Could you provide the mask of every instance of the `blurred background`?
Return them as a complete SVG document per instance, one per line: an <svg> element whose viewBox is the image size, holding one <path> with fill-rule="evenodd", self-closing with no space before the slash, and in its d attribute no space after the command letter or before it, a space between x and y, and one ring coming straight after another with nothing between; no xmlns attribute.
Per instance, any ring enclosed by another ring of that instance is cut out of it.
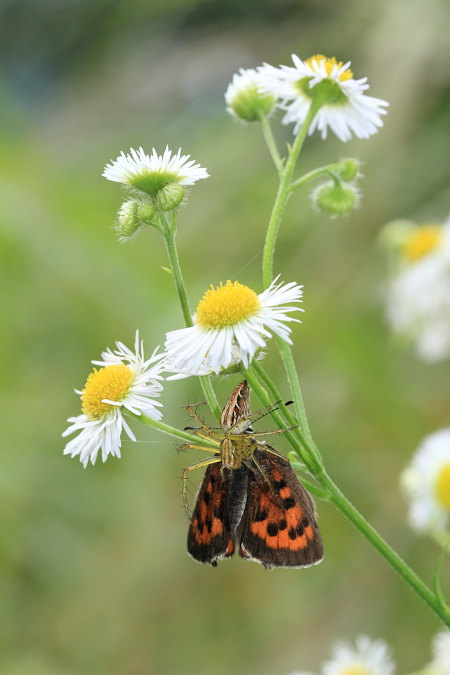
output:
<svg viewBox="0 0 450 675"><path fill-rule="evenodd" d="M332 477L366 517L429 584L439 548L409 531L397 478L424 435L449 424L448 364L427 365L396 349L383 320L384 259L377 249L377 232L387 220L406 217L417 221L445 219L450 210L450 41L450 7L445 0L381 0L375 4L346 0L251 0L220 2L212 0L2 0L0 7L1 258L3 455L0 476L0 671L9 675L259 674L283 675L299 669L317 672L336 638L354 638L360 632L389 641L401 672L417 671L428 661L430 640L440 625L434 615L330 504L317 503L326 552L322 565L306 570L268 572L258 565L233 559L214 569L196 564L186 553L187 522L179 489L182 469L202 454L178 455L173 442L134 423L139 443L124 442L122 459L86 468L62 454L67 417L79 414L79 400L72 390L82 388L95 358L118 339L131 346L138 327L150 352L164 341L165 332L182 326L160 235L149 229L128 245L119 245L112 226L121 201L120 187L100 177L106 163L131 147L181 149L207 169L212 177L197 184L181 214L178 240L180 256L193 308L209 285L235 278L261 292L261 251L277 181L258 127L236 125L225 111L224 90L239 67L289 64L292 51L304 58L319 53L351 61L355 78L368 76L372 95L391 102L384 128L372 139L341 144L333 135L324 143L317 134L306 142L299 172L352 155L363 161L362 207L349 218L334 220L313 212L306 189L289 202L277 248L275 272L305 285L303 324L294 328L296 358L312 430ZM163 395L165 421L178 427L187 425L186 403L203 399L198 380L167 383ZM289 396L274 352L264 362L285 395ZM217 383L218 398L223 404L239 378ZM277 116L274 126L281 147L292 138L292 127L282 129ZM450 576L448 565L441 580L449 598ZM193 475L194 491L203 474ZM281 436L276 447L287 450Z"/></svg>

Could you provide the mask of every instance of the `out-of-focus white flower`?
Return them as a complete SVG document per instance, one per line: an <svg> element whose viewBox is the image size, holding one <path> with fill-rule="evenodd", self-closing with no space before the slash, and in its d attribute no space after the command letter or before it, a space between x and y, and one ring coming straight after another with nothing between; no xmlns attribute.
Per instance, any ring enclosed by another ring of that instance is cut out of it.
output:
<svg viewBox="0 0 450 675"><path fill-rule="evenodd" d="M79 457L85 468L90 460L93 465L101 449L103 463L109 455L120 457L121 435L123 429L131 440L137 440L124 418L122 409L128 410L132 413L138 415L144 414L156 420L160 419L162 415L157 406L163 405L153 399L160 396L163 365L161 361L163 355L155 353L145 361L143 345L139 340L139 333L136 331L135 348L134 353L121 342L116 343L117 347L115 351L108 350L102 353L102 361L93 361L93 364L101 366L99 370L95 368L88 378L84 388L79 394L82 402L82 414L67 420L73 424L61 435L66 436L78 431L78 435L67 443L63 453Z"/></svg>
<svg viewBox="0 0 450 675"><path fill-rule="evenodd" d="M409 502L409 520L412 527L419 532L430 533L446 532L450 511L450 429L443 429L430 435L424 439L409 465L401 474L401 485Z"/></svg>
<svg viewBox="0 0 450 675"><path fill-rule="evenodd" d="M250 288L239 283L229 281L225 284L207 291L197 307L193 326L169 332L166 336L166 370L186 375L203 375L211 373L218 373L241 362L248 367L257 350L265 346L267 340L273 332L291 344L290 334L291 330L285 323L298 320L285 314L294 311L303 311L290 303L300 303L302 296L302 287L293 282L286 284L277 284L278 277L264 292L258 295Z"/></svg>
<svg viewBox="0 0 450 675"><path fill-rule="evenodd" d="M430 675L450 675L450 630L444 630L436 635L432 644L432 652L433 658L432 662L428 665L424 671L425 672Z"/></svg>
<svg viewBox="0 0 450 675"><path fill-rule="evenodd" d="M350 69L350 62L345 63L320 55L316 55L304 61L293 53L292 58L295 67L282 65L277 68L266 63L258 69L261 77L261 91L276 96L280 101L277 106L286 111L283 124L295 123L294 133L298 132L308 113L313 101L321 105L309 128L309 135L317 129L321 132L322 138L326 138L328 129L332 130L341 141L345 142L350 140L353 134L359 138L366 138L376 133L383 123L381 116L387 112L384 108L389 105L386 101L366 95L366 91L369 87L366 77L355 80Z"/></svg>
<svg viewBox="0 0 450 675"><path fill-rule="evenodd" d="M332 658L324 663L322 670L323 675L391 675L394 671L395 666L390 654L390 650L387 644L382 640L373 640L367 636L361 635L356 638L355 642L355 646L348 642L340 641L335 644L332 651Z"/></svg>
<svg viewBox="0 0 450 675"><path fill-rule="evenodd" d="M420 226L408 225L401 221L398 228L395 223L388 224L381 236L385 247L391 246L391 268L386 290L386 313L388 322L393 332L408 344L413 344L418 356L425 361L433 362L447 358L450 354L450 219L444 225L430 224Z"/></svg>
<svg viewBox="0 0 450 675"><path fill-rule="evenodd" d="M392 675L395 668L388 645L382 640L373 640L366 636L361 635L356 638L354 647L350 642L339 641L332 647L332 657L324 663L321 669L322 675ZM294 675L311 675L309 672L299 671L291 674Z"/></svg>

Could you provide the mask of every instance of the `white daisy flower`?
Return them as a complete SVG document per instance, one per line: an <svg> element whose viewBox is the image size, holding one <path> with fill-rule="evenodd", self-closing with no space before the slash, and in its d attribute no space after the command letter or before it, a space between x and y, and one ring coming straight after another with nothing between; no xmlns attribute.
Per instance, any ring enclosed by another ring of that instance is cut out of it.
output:
<svg viewBox="0 0 450 675"><path fill-rule="evenodd" d="M450 511L450 429L444 429L430 435L424 439L409 465L402 473L400 479L401 485L409 502L409 520L412 527L419 532L430 533L446 532Z"/></svg>
<svg viewBox="0 0 450 675"><path fill-rule="evenodd" d="M426 672L430 675L450 675L450 630L444 630L436 635L433 641L432 648L433 660L426 668L424 672Z"/></svg>
<svg viewBox="0 0 450 675"><path fill-rule="evenodd" d="M349 642L340 641L335 644L332 650L332 658L324 663L321 670L322 675L392 675L394 671L395 665L392 660L389 647L383 640L372 640L368 637L363 635L357 637L355 641L355 647ZM311 675L311 673L303 671L298 671L290 675Z"/></svg>
<svg viewBox="0 0 450 675"><path fill-rule="evenodd" d="M260 77L259 73L253 69L241 69L233 77L232 81L229 85L225 94L225 98L227 105L227 110L234 118L247 122L258 121L261 114L265 115L269 115L275 104L275 97L270 94L264 94L259 90Z"/></svg>
<svg viewBox="0 0 450 675"><path fill-rule="evenodd" d="M322 138L326 138L328 129L332 130L341 141L345 142L350 140L353 134L359 138L367 138L377 132L383 124L381 116L387 112L384 108L389 105L386 101L366 95L365 91L369 88L366 77L355 80L349 67L351 62L343 63L333 58L317 55L303 61L293 53L292 58L295 67L282 65L278 68L265 64L258 69L261 77L261 92L272 94L281 100L277 106L286 111L283 124L295 123L294 133L298 132L306 117L313 99L322 105L313 120L309 130L310 136L317 128L321 133Z"/></svg>
<svg viewBox="0 0 450 675"><path fill-rule="evenodd" d="M131 148L129 155L122 152L116 160L106 166L102 175L109 180L122 183L140 193L149 194L154 200L161 192L173 190L177 185L179 193L178 204L184 195L184 191L180 191L180 186L191 186L198 180L209 177L207 171L192 160L188 162L190 155L181 155L181 148L174 156L168 146L163 155L159 156L153 147L151 155L147 155L141 146L138 151Z"/></svg>
<svg viewBox="0 0 450 675"><path fill-rule="evenodd" d="M116 342L117 347L115 351L108 350L102 353L102 360L91 362L102 367L99 370L95 368L88 378L82 392L77 391L81 398L82 406L82 414L67 420L73 424L61 435L68 436L75 432L80 432L76 437L67 443L63 453L79 457L85 468L89 461L94 464L101 449L103 463L111 455L120 457L122 428L131 440L136 441L135 437L123 416L122 408L136 415L144 414L156 420L160 419L162 414L157 408L161 403L154 400L160 393L163 387L159 380L163 379L160 374L163 369L162 354L153 353L149 359L145 360L143 343L139 341L139 334L137 330L134 353L121 342Z"/></svg>
<svg viewBox="0 0 450 675"><path fill-rule="evenodd" d="M418 227L413 225L408 229L402 226L402 242L396 242L397 251L393 260L393 267L386 291L386 312L387 320L394 333L413 345L419 358L430 362L442 360L450 356L450 219L443 225L429 224Z"/></svg>
<svg viewBox="0 0 450 675"><path fill-rule="evenodd" d="M389 647L383 640L371 640L368 636L361 635L356 638L355 643L355 647L349 643L341 641L336 643L332 651L332 658L328 661L324 663L322 670L323 675L391 675L394 671L395 666L392 660Z"/></svg>
<svg viewBox="0 0 450 675"><path fill-rule="evenodd" d="M277 284L278 278L259 296L251 289L237 282L228 281L217 288L211 287L200 302L194 317L194 326L169 332L166 336L166 370L189 375L204 375L213 372L217 374L241 361L248 367L257 350L265 346L266 341L274 332L287 342L292 343L289 335L292 329L284 323L299 320L286 315L287 312L304 310L290 304L300 302L302 297L302 287L293 282L288 284Z"/></svg>

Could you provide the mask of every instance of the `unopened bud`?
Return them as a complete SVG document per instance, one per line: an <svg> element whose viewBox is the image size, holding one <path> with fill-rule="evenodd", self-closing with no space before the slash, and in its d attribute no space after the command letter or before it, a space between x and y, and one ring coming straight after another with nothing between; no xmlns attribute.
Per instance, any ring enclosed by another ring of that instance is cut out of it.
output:
<svg viewBox="0 0 450 675"><path fill-rule="evenodd" d="M228 111L236 118L246 122L251 122L258 121L261 115L268 116L274 108L276 100L273 95L262 93L259 89L259 75L256 70L250 69L240 69L239 73L235 74L232 81L228 87L225 96Z"/></svg>
<svg viewBox="0 0 450 675"><path fill-rule="evenodd" d="M139 231L145 227L151 225L156 215L156 210L151 204L143 203L134 200L130 200L123 203L119 210L115 228L122 242L128 241L136 236Z"/></svg>
<svg viewBox="0 0 450 675"><path fill-rule="evenodd" d="M186 194L186 190L180 183L172 183L159 190L154 198L154 206L157 211L164 211L162 212L170 211L180 205Z"/></svg>
<svg viewBox="0 0 450 675"><path fill-rule="evenodd" d="M346 182L352 181L356 179L359 173L360 167L360 162L353 158L347 158L340 163L339 174L342 180Z"/></svg>
<svg viewBox="0 0 450 675"><path fill-rule="evenodd" d="M395 219L383 226L378 236L378 242L381 248L390 251L397 251L404 248L406 243L416 228L415 222L405 219Z"/></svg>
<svg viewBox="0 0 450 675"><path fill-rule="evenodd" d="M330 181L321 185L313 192L312 197L313 202L317 209L334 217L346 214L350 212L357 206L359 195L357 188L350 183L342 183L339 181Z"/></svg>

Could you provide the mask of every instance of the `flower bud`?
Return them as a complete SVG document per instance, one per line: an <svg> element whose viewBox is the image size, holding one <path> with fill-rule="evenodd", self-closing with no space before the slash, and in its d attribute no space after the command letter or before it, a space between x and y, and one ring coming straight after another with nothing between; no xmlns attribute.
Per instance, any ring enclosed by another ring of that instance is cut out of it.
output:
<svg viewBox="0 0 450 675"><path fill-rule="evenodd" d="M352 181L356 179L359 173L360 166L360 162L356 159L352 158L347 158L340 163L339 174L342 180L346 182Z"/></svg>
<svg viewBox="0 0 450 675"><path fill-rule="evenodd" d="M312 193L312 200L317 209L334 217L346 214L350 212L357 206L359 195L357 188L352 183L342 183L336 180L332 180L321 185Z"/></svg>
<svg viewBox="0 0 450 675"><path fill-rule="evenodd" d="M156 214L155 208L150 203L141 203L134 200L130 200L123 203L119 210L116 223L115 228L122 242L128 241L136 236L140 230L147 226L152 225Z"/></svg>
<svg viewBox="0 0 450 675"><path fill-rule="evenodd" d="M398 251L404 248L404 246L416 228L414 222L406 219L397 219L389 222L382 228L378 236L378 242L381 248L387 251Z"/></svg>
<svg viewBox="0 0 450 675"><path fill-rule="evenodd" d="M259 87L259 76L256 70L250 69L240 69L239 73L234 75L232 81L228 87L225 96L228 111L236 118L245 122L259 121L261 115L269 115L273 109L276 101L275 97L271 94L265 94L260 92Z"/></svg>
<svg viewBox="0 0 450 675"><path fill-rule="evenodd" d="M179 206L186 194L186 190L180 183L172 183L159 190L153 200L154 206L157 211L164 211L162 212L170 211Z"/></svg>

